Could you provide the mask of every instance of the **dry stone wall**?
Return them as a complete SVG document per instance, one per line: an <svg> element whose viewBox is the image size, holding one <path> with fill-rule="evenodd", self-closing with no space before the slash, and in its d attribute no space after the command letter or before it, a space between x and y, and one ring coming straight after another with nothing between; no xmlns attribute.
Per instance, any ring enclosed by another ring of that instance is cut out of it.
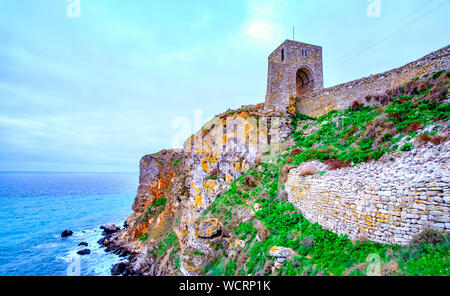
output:
<svg viewBox="0 0 450 296"><path fill-rule="evenodd" d="M286 185L290 202L300 209L305 217L314 223L317 222L324 227L339 234L345 234L354 240L363 237L375 242L406 245L416 235L426 227L450 230L450 177L448 165L450 158L450 144L446 142L438 146L432 144L406 153L398 152L383 157L385 161L374 161L356 166L327 172L322 176L318 175L310 176L299 176L300 167L290 171Z"/></svg>
<svg viewBox="0 0 450 296"><path fill-rule="evenodd" d="M432 73L444 69L448 70L450 65L450 45L449 45L418 60L396 69L329 88L314 92L305 96L296 99L296 107L298 112L315 117L319 117L328 113L333 110L341 110L347 108L357 99L364 103L366 95L381 95L387 90L392 89L407 82L416 77L422 76L427 73Z"/></svg>

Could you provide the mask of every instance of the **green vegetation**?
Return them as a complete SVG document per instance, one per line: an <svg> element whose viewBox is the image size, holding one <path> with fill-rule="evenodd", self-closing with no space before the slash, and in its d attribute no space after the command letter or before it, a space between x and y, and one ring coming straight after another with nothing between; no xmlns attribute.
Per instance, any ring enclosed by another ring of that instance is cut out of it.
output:
<svg viewBox="0 0 450 296"><path fill-rule="evenodd" d="M146 217L147 218L152 215L159 215L164 209L166 205L167 201L168 200L164 197L162 197L157 200L147 209L145 218Z"/></svg>
<svg viewBox="0 0 450 296"><path fill-rule="evenodd" d="M283 263L277 274L290 276L303 275L366 275L373 265L374 260L379 260L382 275L450 275L449 250L449 237L446 233L429 232L416 242L409 246L387 245L367 241L363 238L355 242L344 235L339 235L310 222L290 203L279 199L280 187L279 180L288 155L294 159L291 163L296 165L312 160L326 161L336 159L342 162L357 164L373 159L377 160L386 153L397 150L410 151L414 145L410 142L416 135L416 131L438 120L448 120L450 112L449 105L432 102L427 99L428 90L413 96L400 96L384 107L375 107L361 106L340 111L333 111L317 119L298 114L292 121L295 144L288 153L281 155L275 163L265 163L251 169L240 178L234 181L227 192L215 200L204 214L217 216L232 233L231 241L238 239L245 241L246 247L234 256L228 256L223 244L217 244L215 253L203 268L206 275L271 275L274 258L269 256L269 250L274 246L290 248L295 252L295 256ZM242 212L255 210L255 217L249 221L242 223ZM269 234L263 238L258 235L259 229L257 223L264 225ZM245 180L252 175L258 182L252 186ZM433 79L437 79L441 74L434 73Z"/></svg>
<svg viewBox="0 0 450 296"><path fill-rule="evenodd" d="M431 124L434 120L448 120L450 113L450 104L439 105L435 103L430 103L424 99L415 104L409 101L412 97L403 97L406 101L400 104L396 100L384 110L379 107L363 107L358 110L349 109L342 111L334 111L316 120L310 126L317 127L317 131L311 135L305 136L305 131L310 125L306 125L294 133L296 144L293 148L302 148L303 152L295 156L294 164L298 164L315 159L322 161L330 159L337 159L345 163L351 162L357 164L373 159L377 160L384 154L398 149L397 143L403 139L404 134L399 134L407 129L407 127L414 129ZM408 143L401 150L408 151L412 148L412 144ZM395 131L388 123L392 122L396 127ZM415 136L414 131L407 131L411 136ZM409 141L413 139L409 136ZM397 134L395 138L393 134Z"/></svg>
<svg viewBox="0 0 450 296"><path fill-rule="evenodd" d="M446 72L445 70L441 70L436 72L435 72L432 77L432 78L436 80L437 79L444 73Z"/></svg>
<svg viewBox="0 0 450 296"><path fill-rule="evenodd" d="M240 223L238 229L236 229L235 233L238 237L239 239L244 240L242 239L247 239L250 234L250 240L253 240L257 233L256 229L255 229L253 221L249 221L251 222L244 223Z"/></svg>
<svg viewBox="0 0 450 296"><path fill-rule="evenodd" d="M176 254L179 250L180 246L179 245L178 239L176 235L172 230L164 237L157 246L153 249L152 254L158 258L165 254L167 250L171 247L173 247L171 254L172 255Z"/></svg>
<svg viewBox="0 0 450 296"><path fill-rule="evenodd" d="M146 242L148 239L148 233L145 233L143 234L139 237L139 239L141 242Z"/></svg>
<svg viewBox="0 0 450 296"><path fill-rule="evenodd" d="M237 273L244 275L261 275L267 263L274 259L268 255L271 247L275 246L291 248L298 254L291 261L287 260L277 274L282 275L365 275L368 267L367 259L372 253L380 257L382 266L394 266L392 270L384 271L397 275L449 275L449 263L447 258L450 246L447 234L442 234L443 240L434 245L424 242L416 246L405 247L368 242L353 242L346 236L339 235L310 222L290 203L283 201L277 201L278 190L270 191L271 188L275 188L276 180L269 177L275 175L280 167L264 164L261 173L263 182L250 193L243 196L235 192L235 196L238 200L250 198L252 202L260 205L260 210L256 212L256 218L264 224L270 232L270 236L264 240L260 241L255 240L257 232L254 226L254 222L239 223L234 232L237 238L246 241L245 257L247 259L239 271L236 270L236 262L241 258L229 259L225 256L215 258L203 269L207 275L233 275ZM253 192L258 191L261 187L270 190L269 197L254 199ZM223 201L219 199L213 204L216 208L220 207ZM236 180L235 184L240 184L244 182L244 177ZM266 271L262 275L270 275L272 271ZM238 213L234 210L229 211L233 213Z"/></svg>
<svg viewBox="0 0 450 296"><path fill-rule="evenodd" d="M426 99L421 99L413 102L413 96L400 96L394 100L394 103L386 108L386 112L389 116L389 121L395 124L398 132L402 132L408 127L415 126L419 127L421 123L424 126L431 124L435 119L450 120L450 104L439 104L436 102L430 102ZM425 91L422 95L426 95Z"/></svg>

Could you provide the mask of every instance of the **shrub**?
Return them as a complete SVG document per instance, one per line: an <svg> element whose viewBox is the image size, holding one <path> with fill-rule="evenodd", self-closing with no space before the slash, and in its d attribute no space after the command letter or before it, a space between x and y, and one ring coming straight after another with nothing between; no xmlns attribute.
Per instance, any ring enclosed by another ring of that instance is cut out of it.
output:
<svg viewBox="0 0 450 296"><path fill-rule="evenodd" d="M411 151L411 150L413 146L413 144L411 143L406 143L401 149L401 151L406 152Z"/></svg>
<svg viewBox="0 0 450 296"><path fill-rule="evenodd" d="M144 233L146 234L142 234L139 238L140 241L142 242L146 242L148 239L148 233Z"/></svg>
<svg viewBox="0 0 450 296"><path fill-rule="evenodd" d="M293 149L290 153L291 156L295 156L300 154L303 153L303 149L299 148L294 148L296 149Z"/></svg>
<svg viewBox="0 0 450 296"><path fill-rule="evenodd" d="M435 72L432 77L432 78L436 80L437 79L444 73L446 72L445 70L441 70L436 72Z"/></svg>
<svg viewBox="0 0 450 296"><path fill-rule="evenodd" d="M323 163L327 164L329 170L336 170L342 168L349 167L350 165L350 163L348 162L344 162L340 160L336 159L330 159L332 160L327 160Z"/></svg>
<svg viewBox="0 0 450 296"><path fill-rule="evenodd" d="M449 135L444 136L440 136L437 135L433 136L432 135L431 141L433 144L438 145L445 142L449 139Z"/></svg>
<svg viewBox="0 0 450 296"><path fill-rule="evenodd" d="M430 228L426 228L419 234L414 237L410 244L411 246L416 247L423 244L437 245L447 241L448 240L444 234L442 232L435 229Z"/></svg>
<svg viewBox="0 0 450 296"><path fill-rule="evenodd" d="M305 247L306 248L310 248L316 245L315 244L315 243L312 237L311 236L307 236L309 237L306 237L302 240L301 245Z"/></svg>
<svg viewBox="0 0 450 296"><path fill-rule="evenodd" d="M403 131L406 132L414 132L419 130L423 128L423 123L421 122L414 122L410 123Z"/></svg>
<svg viewBox="0 0 450 296"><path fill-rule="evenodd" d="M417 138L420 142L427 143L431 141L432 137L431 135L424 133L425 134L421 134L417 136Z"/></svg>
<svg viewBox="0 0 450 296"><path fill-rule="evenodd" d="M180 247L179 246L178 239L176 235L172 229L166 236L163 240L161 240L159 244L153 249L152 254L159 258L160 257L171 247L173 246L176 248Z"/></svg>
<svg viewBox="0 0 450 296"><path fill-rule="evenodd" d="M360 102L362 101L356 100L354 101L353 102L351 106L351 110L360 110L363 106L364 105Z"/></svg>
<svg viewBox="0 0 450 296"><path fill-rule="evenodd" d="M417 139L422 142L425 143L431 142L432 143L435 145L437 145L441 144L445 142L449 139L449 135L444 136L432 135L424 133L417 136Z"/></svg>

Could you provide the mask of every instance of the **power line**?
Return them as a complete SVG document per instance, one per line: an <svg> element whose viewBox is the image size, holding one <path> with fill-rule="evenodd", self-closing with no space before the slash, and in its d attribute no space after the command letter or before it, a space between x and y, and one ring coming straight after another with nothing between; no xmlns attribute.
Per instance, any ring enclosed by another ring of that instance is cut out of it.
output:
<svg viewBox="0 0 450 296"><path fill-rule="evenodd" d="M429 1L404 17L399 21L396 22L392 25L391 25L383 31L382 31L381 35L386 33L392 29L397 25L401 23L408 18L424 8L436 0L429 0ZM366 47L367 43L370 43L373 39L374 41L374 37L371 38L361 43L352 50L347 56L348 58L348 56L352 57L356 51L357 53L361 48ZM331 68L334 68L335 64L336 65L340 63L338 62L331 65ZM344 58L340 60L346 60L345 56Z"/></svg>
<svg viewBox="0 0 450 296"><path fill-rule="evenodd" d="M381 43L395 35L411 25L417 22L423 18L446 4L448 4L450 0L445 0L445 1L441 3L437 6L428 11L420 16L416 18L412 21L401 27L397 30L383 38L370 44L362 49L362 50L353 55L349 58L345 60L341 63L337 65L330 67L332 68L328 71L333 71L337 68L350 61L373 48L377 45ZM431 0L426 4L419 9L418 10L419 10L426 6L434 0ZM417 10L411 13L403 19L407 18L416 12L417 12ZM387 29L389 30L385 30L386 33L388 31L392 28Z"/></svg>

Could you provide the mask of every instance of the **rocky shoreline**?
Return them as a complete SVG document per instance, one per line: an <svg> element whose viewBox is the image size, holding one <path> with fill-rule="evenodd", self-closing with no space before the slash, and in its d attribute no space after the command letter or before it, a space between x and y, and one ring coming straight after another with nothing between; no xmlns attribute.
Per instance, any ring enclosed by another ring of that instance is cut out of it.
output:
<svg viewBox="0 0 450 296"><path fill-rule="evenodd" d="M122 229L118 226L114 224L110 224L99 227L103 230L102 237L97 242L104 250L105 252L112 253L120 257L127 257L127 262L119 262L115 264L111 267L111 275L122 275L127 276L132 275L136 275L129 266L130 259L133 254L127 246L123 245L118 239L120 235L124 230L128 228L126 221Z"/></svg>
<svg viewBox="0 0 450 296"><path fill-rule="evenodd" d="M141 248L140 244L138 242L132 243L126 243L122 238L126 232L126 228L112 233L104 233L102 238L98 242L101 246L105 248L105 252L110 252L119 256L120 257L126 257L126 262L118 262L111 267L111 275L116 276L120 275L123 276L160 276L165 275L161 269L157 267L157 265L152 258L146 255L147 251Z"/></svg>

